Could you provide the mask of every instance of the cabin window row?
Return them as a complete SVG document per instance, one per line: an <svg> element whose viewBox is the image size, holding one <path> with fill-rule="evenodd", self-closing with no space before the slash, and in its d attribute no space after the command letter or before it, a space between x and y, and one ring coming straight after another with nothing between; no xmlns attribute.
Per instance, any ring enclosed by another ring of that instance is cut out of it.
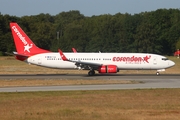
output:
<svg viewBox="0 0 180 120"><path fill-rule="evenodd" d="M73 61L84 60L101 60L100 58L70 58L67 60L73 60L71 61L75 60ZM60 58L47 58L47 60L63 60ZM110 61L112 59L108 58L103 58L102 60L108 60Z"/></svg>

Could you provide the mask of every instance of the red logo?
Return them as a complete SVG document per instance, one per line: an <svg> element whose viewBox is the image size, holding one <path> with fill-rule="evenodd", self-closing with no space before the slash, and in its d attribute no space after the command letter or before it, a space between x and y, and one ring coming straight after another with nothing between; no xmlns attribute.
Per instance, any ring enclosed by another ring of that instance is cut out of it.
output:
<svg viewBox="0 0 180 120"><path fill-rule="evenodd" d="M143 57L145 62L149 63L149 61L148 61L151 57L150 55L149 57L147 56L145 57Z"/></svg>
<svg viewBox="0 0 180 120"><path fill-rule="evenodd" d="M151 57L152 56L139 57L133 56L131 57L113 57L112 61L113 60L115 62L120 62L133 63L139 63L144 62L149 63L149 61L148 61Z"/></svg>

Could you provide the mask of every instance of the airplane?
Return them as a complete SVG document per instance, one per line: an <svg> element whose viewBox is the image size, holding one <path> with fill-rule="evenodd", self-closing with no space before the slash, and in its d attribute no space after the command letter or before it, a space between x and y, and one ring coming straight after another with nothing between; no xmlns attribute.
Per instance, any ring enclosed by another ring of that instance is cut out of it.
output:
<svg viewBox="0 0 180 120"><path fill-rule="evenodd" d="M161 55L156 54L144 53L78 53L80 52L72 53L63 53L61 49L58 49L58 52L53 52L37 47L32 41L20 27L17 23L11 21L10 25L17 52L13 52L17 60L19 60L27 62L27 63L45 67L61 69L74 69L89 70L88 75L91 76L95 75L95 71L97 71L101 74L106 73L112 74L110 73L116 73L120 71L121 70L157 70L156 75L157 75L161 74L159 72L171 67L175 65L175 63L167 58Z"/></svg>

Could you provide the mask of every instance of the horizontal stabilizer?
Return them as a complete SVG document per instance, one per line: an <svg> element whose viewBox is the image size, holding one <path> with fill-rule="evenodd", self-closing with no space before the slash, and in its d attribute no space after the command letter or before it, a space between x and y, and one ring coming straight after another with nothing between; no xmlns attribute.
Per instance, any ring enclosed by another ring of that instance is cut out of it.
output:
<svg viewBox="0 0 180 120"><path fill-rule="evenodd" d="M29 56L30 58L30 56L22 54L18 54L17 52L13 52L13 54L14 54L16 59L19 60L23 61L27 59Z"/></svg>

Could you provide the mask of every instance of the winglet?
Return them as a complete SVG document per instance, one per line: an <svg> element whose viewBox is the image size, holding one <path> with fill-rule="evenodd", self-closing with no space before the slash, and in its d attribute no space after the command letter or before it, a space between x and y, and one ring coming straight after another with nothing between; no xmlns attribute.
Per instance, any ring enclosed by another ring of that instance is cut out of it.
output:
<svg viewBox="0 0 180 120"><path fill-rule="evenodd" d="M72 50L74 53L78 53L77 52L75 48L72 48Z"/></svg>
<svg viewBox="0 0 180 120"><path fill-rule="evenodd" d="M60 55L63 61L68 61L68 60L61 50L59 48L58 50Z"/></svg>

